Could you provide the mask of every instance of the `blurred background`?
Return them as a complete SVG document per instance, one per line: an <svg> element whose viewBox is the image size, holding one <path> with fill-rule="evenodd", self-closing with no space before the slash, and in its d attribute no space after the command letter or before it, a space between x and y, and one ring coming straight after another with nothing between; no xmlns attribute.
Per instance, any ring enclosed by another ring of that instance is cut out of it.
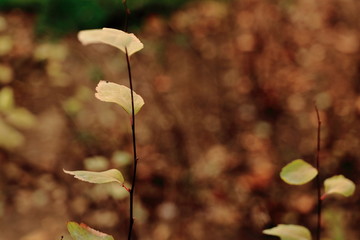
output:
<svg viewBox="0 0 360 240"><path fill-rule="evenodd" d="M145 100L145 105L137 116L137 134L139 159L135 205L135 239L150 240L277 239L261 234L262 230L280 223L304 225L315 234L316 220L316 190L314 182L301 186L286 185L278 178L281 168L294 159L301 158L314 165L315 159L317 121L314 106L319 107L322 123L321 179L340 173L359 184L360 124L360 2L356 0L221 0L216 1L154 0L127 0L131 11L130 28L146 46L131 58L135 89ZM106 27L122 29L124 24L124 10L120 0L0 0L0 240L48 240L71 239L66 230L67 221L83 222L98 230L111 234L118 240L127 239L128 219L128 193L116 185L94 185L78 181L63 173L62 169L75 170L83 169L99 171L118 167L130 183L132 168L132 153L129 118L123 110L114 104L101 102L94 98L95 85L102 79L128 85L125 56L116 49L103 45L82 46L76 38L77 30ZM358 192L350 198L332 197L324 201L323 218L323 239L342 240L356 240L360 235L358 224L360 220L360 196Z"/></svg>

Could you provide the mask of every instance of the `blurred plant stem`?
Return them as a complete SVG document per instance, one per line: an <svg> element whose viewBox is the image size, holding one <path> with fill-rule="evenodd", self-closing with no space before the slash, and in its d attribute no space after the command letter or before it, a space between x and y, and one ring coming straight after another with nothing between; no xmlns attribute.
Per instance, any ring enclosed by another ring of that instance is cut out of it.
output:
<svg viewBox="0 0 360 240"><path fill-rule="evenodd" d="M319 162L320 154L320 145L321 125L321 121L319 111L316 105L315 104L315 108L317 117L318 124L317 135L317 142L316 161L316 168L318 172L318 174L316 178L317 186L317 197L318 201L317 208L317 227L316 240L320 240L321 236L321 214L322 208L321 189L320 169L320 160Z"/></svg>

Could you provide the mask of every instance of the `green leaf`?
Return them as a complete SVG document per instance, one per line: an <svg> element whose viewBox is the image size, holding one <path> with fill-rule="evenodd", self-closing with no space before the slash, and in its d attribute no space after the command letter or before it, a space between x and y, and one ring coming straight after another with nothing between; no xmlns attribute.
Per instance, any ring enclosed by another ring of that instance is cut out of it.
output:
<svg viewBox="0 0 360 240"><path fill-rule="evenodd" d="M302 226L296 225L292 225L280 224L274 228L263 230L263 233L267 235L278 236L282 240L311 240L311 235L310 231L306 228Z"/></svg>
<svg viewBox="0 0 360 240"><path fill-rule="evenodd" d="M79 100L73 97L71 97L64 101L62 105L64 110L70 115L76 115L81 109L83 105Z"/></svg>
<svg viewBox="0 0 360 240"><path fill-rule="evenodd" d="M11 149L13 149L22 145L25 141L25 139L23 135L18 131L6 123L0 118L0 148Z"/></svg>
<svg viewBox="0 0 360 240"><path fill-rule="evenodd" d="M346 178L342 175L337 175L332 177L325 180L324 182L325 190L325 194L323 197L324 199L325 195L333 194L338 194L342 195L346 197L352 196L356 188L354 183L350 180Z"/></svg>
<svg viewBox="0 0 360 240"><path fill-rule="evenodd" d="M0 111L3 112L7 112L13 109L15 106L14 102L13 89L9 87L4 87L4 88L0 90Z"/></svg>
<svg viewBox="0 0 360 240"><path fill-rule="evenodd" d="M69 232L71 236L74 240L114 240L114 238L110 235L97 231L82 223L79 225L78 223L74 222L68 222L67 227Z"/></svg>
<svg viewBox="0 0 360 240"><path fill-rule="evenodd" d="M76 178L83 181L93 183L100 184L113 182L117 182L123 185L124 183L124 178L121 172L116 169L112 169L105 171L100 172L84 171L68 171L64 169L63 171L68 174L72 175Z"/></svg>
<svg viewBox="0 0 360 240"><path fill-rule="evenodd" d="M13 40L10 36L6 36L6 35L4 36L0 36L0 56L3 56L7 54L12 50L13 46Z"/></svg>
<svg viewBox="0 0 360 240"><path fill-rule="evenodd" d="M36 123L36 117L29 111L25 108L16 108L10 111L9 111L6 117L7 121L13 125L21 129L27 129L33 127Z"/></svg>
<svg viewBox="0 0 360 240"><path fill-rule="evenodd" d="M96 89L97 93L96 91L95 97L102 101L107 102L111 102L119 104L128 114L132 114L131 97L131 92L129 88L125 86L110 82L104 81L100 81L97 86ZM141 109L144 104L144 101L141 96L137 94L133 91L134 103L134 113L136 114Z"/></svg>
<svg viewBox="0 0 360 240"><path fill-rule="evenodd" d="M102 171L106 169L108 169L109 163L108 159L106 157L102 156L92 156L94 157L89 157L85 159L84 160L84 165L86 170L95 171Z"/></svg>
<svg viewBox="0 0 360 240"><path fill-rule="evenodd" d="M128 152L122 151L115 151L112 156L111 161L114 166L118 168L126 166L131 164L132 157Z"/></svg>
<svg viewBox="0 0 360 240"><path fill-rule="evenodd" d="M13 79L13 74L14 76L13 69L11 67L3 64L0 64L0 84L5 84L10 83ZM1 17L0 19L0 30L1 28Z"/></svg>
<svg viewBox="0 0 360 240"><path fill-rule="evenodd" d="M296 185L301 185L306 183L312 180L318 173L318 172L313 166L301 159L297 159L288 164L284 167L282 169L280 173L280 176L282 180L289 184Z"/></svg>
<svg viewBox="0 0 360 240"><path fill-rule="evenodd" d="M117 29L107 28L102 29L86 30L79 32L78 37L79 41L84 45L96 43L102 43L110 45L119 49L125 53L127 49L127 51L129 56L143 48L143 44L140 41L134 34L125 32Z"/></svg>

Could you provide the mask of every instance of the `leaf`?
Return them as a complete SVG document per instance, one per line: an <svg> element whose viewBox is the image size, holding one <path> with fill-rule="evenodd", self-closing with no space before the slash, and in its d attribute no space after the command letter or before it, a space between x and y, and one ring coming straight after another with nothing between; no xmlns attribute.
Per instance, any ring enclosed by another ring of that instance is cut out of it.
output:
<svg viewBox="0 0 360 240"><path fill-rule="evenodd" d="M9 111L6 117L7 121L18 128L23 129L27 129L33 127L36 123L36 117L29 111L25 108L16 108L10 111Z"/></svg>
<svg viewBox="0 0 360 240"><path fill-rule="evenodd" d="M81 110L82 106L83 105L81 101L74 97L71 97L64 101L62 105L64 110L65 110L67 114L71 115L75 115Z"/></svg>
<svg viewBox="0 0 360 240"><path fill-rule="evenodd" d="M34 53L34 59L39 61L48 60L61 61L65 59L68 53L68 50L66 46L62 44L47 43L39 45L35 50Z"/></svg>
<svg viewBox="0 0 360 240"><path fill-rule="evenodd" d="M85 159L84 158L84 163L85 169L92 171L102 171L106 169L108 169L109 163L108 159L106 157L102 156L92 156L94 157L89 157Z"/></svg>
<svg viewBox="0 0 360 240"><path fill-rule="evenodd" d="M263 233L267 235L278 236L282 240L311 240L311 235L310 231L306 228L302 226L289 224L289 225L284 224L280 224L274 228L263 230Z"/></svg>
<svg viewBox="0 0 360 240"><path fill-rule="evenodd" d="M5 113L11 110L15 107L14 98L13 89L9 87L4 87L4 88L0 90L0 111Z"/></svg>
<svg viewBox="0 0 360 240"><path fill-rule="evenodd" d="M114 238L110 235L97 231L82 223L79 225L78 223L74 222L68 222L67 227L69 232L71 236L74 240L114 240Z"/></svg>
<svg viewBox="0 0 360 240"><path fill-rule="evenodd" d="M116 167L123 167L131 164L132 157L128 152L122 151L115 151L112 156L111 160L112 164Z"/></svg>
<svg viewBox="0 0 360 240"><path fill-rule="evenodd" d="M123 185L125 180L121 172L116 169L112 169L105 171L100 172L84 171L68 171L64 169L63 171L68 174L72 175L76 178L83 181L93 183L100 184L113 182L117 182Z"/></svg>
<svg viewBox="0 0 360 240"><path fill-rule="evenodd" d="M6 123L0 118L0 148L11 149L21 146L25 141L25 139L23 135L15 129Z"/></svg>
<svg viewBox="0 0 360 240"><path fill-rule="evenodd" d="M143 45L139 39L135 35L131 33L127 33L117 29L107 28L102 29L86 30L78 32L78 38L81 43L85 45L90 44L98 43L102 43L110 45L119 49L125 53L127 49L129 56L143 48Z"/></svg>
<svg viewBox="0 0 360 240"><path fill-rule="evenodd" d="M130 114L132 113L131 100L131 92L129 88L125 86L110 82L104 81L100 81L97 86L96 89L97 93L96 91L95 97L102 101L107 102L111 102L119 104L124 110ZM144 101L142 97L133 91L134 103L134 113L136 114L141 108L144 104Z"/></svg>
<svg viewBox="0 0 360 240"><path fill-rule="evenodd" d="M338 194L342 195L346 197L352 196L356 188L354 183L353 182L342 175L337 175L332 177L325 180L324 182L325 190L325 194L323 197L324 199L325 195L333 194Z"/></svg>
<svg viewBox="0 0 360 240"><path fill-rule="evenodd" d="M0 36L0 56L3 56L9 53L12 49L14 44L13 43L13 39L9 36Z"/></svg>
<svg viewBox="0 0 360 240"><path fill-rule="evenodd" d="M10 83L13 79L13 74L14 76L13 69L11 67L3 64L0 64L0 84L5 84ZM1 26L1 22L0 24Z"/></svg>
<svg viewBox="0 0 360 240"><path fill-rule="evenodd" d="M297 159L288 164L284 167L282 169L280 173L280 176L282 180L289 184L296 185L301 185L306 183L312 180L318 173L318 172L313 166L301 159Z"/></svg>

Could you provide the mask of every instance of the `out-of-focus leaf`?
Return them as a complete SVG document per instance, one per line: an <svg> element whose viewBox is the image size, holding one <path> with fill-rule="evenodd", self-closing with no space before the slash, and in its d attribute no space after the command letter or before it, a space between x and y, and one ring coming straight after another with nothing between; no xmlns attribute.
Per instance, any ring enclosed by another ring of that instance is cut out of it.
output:
<svg viewBox="0 0 360 240"><path fill-rule="evenodd" d="M353 182L342 175L337 175L332 177L325 180L324 182L325 190L325 194L323 198L327 195L332 194L339 194L344 196L347 197L352 196L355 191L355 185Z"/></svg>
<svg viewBox="0 0 360 240"><path fill-rule="evenodd" d="M114 165L114 166L119 167L123 167L127 165L131 164L131 156L128 152L122 151L117 151L113 153L111 160Z"/></svg>
<svg viewBox="0 0 360 240"><path fill-rule="evenodd" d="M267 235L278 236L282 240L311 240L311 235L310 231L306 228L302 226L289 224L289 225L284 224L280 224L274 228L263 230L263 233Z"/></svg>
<svg viewBox="0 0 360 240"><path fill-rule="evenodd" d="M67 227L69 232L71 236L74 240L114 240L114 238L110 235L100 232L91 228L83 223L79 224L75 222L68 222Z"/></svg>
<svg viewBox="0 0 360 240"><path fill-rule="evenodd" d="M64 110L70 115L75 115L79 112L83 105L77 98L71 97L62 103L62 105Z"/></svg>
<svg viewBox="0 0 360 240"><path fill-rule="evenodd" d="M47 63L46 70L48 75L53 79L53 78L58 79L62 79L66 78L66 74L65 73L62 69L62 65L61 62L57 61L50 61ZM57 86L67 86L69 82L70 81L63 81L66 82L62 84L60 80L58 81L53 81L54 85Z"/></svg>
<svg viewBox="0 0 360 240"><path fill-rule="evenodd" d="M35 49L34 54L34 59L37 60L54 60L61 61L65 59L67 55L68 51L68 50L65 45L59 44L45 43L40 45Z"/></svg>
<svg viewBox="0 0 360 240"><path fill-rule="evenodd" d="M0 83L5 84L10 83L12 81L13 77L13 73L12 68L6 65L2 64L0 64Z"/></svg>
<svg viewBox="0 0 360 240"><path fill-rule="evenodd" d="M109 162L104 156L95 156L87 158L84 161L85 168L88 170L93 171L100 171L108 168Z"/></svg>
<svg viewBox="0 0 360 240"><path fill-rule="evenodd" d="M63 108L67 113L71 115L75 115L80 111L83 106L83 103L90 98L91 95L92 97L92 91L90 91L90 89L86 87L79 87L76 92L74 96L72 97L67 98L62 104Z"/></svg>
<svg viewBox="0 0 360 240"><path fill-rule="evenodd" d="M129 56L143 48L143 44L140 41L135 35L131 33L127 33L120 30L109 28L102 28L104 29L85 30L79 32L78 37L79 41L84 45L98 43L102 43L110 45L119 49L125 53L127 49Z"/></svg>
<svg viewBox="0 0 360 240"><path fill-rule="evenodd" d="M19 132L18 131L7 124L0 119L0 147L2 147L6 149L12 149L22 145L25 140L24 136Z"/></svg>
<svg viewBox="0 0 360 240"><path fill-rule="evenodd" d="M0 56L8 54L12 49L13 45L13 41L11 37L9 36L0 36Z"/></svg>
<svg viewBox="0 0 360 240"><path fill-rule="evenodd" d="M117 182L123 185L124 181L125 181L123 176L119 170L115 169L111 169L106 171L101 172L83 171L72 171L62 170L66 173L72 175L76 178L80 180L92 183L100 184L112 182Z"/></svg>
<svg viewBox="0 0 360 240"><path fill-rule="evenodd" d="M110 196L118 200L124 199L129 197L129 193L125 187L121 188L120 188L118 183L112 182L114 183L110 183L103 185L96 185L92 188L91 189L88 194L93 200L98 201L105 200Z"/></svg>
<svg viewBox="0 0 360 240"><path fill-rule="evenodd" d="M315 99L315 103L319 110L325 110L331 107L332 103L331 94L330 94L326 91L325 91L316 95Z"/></svg>
<svg viewBox="0 0 360 240"><path fill-rule="evenodd" d="M129 88L125 86L110 82L104 81L100 81L96 88L97 93L95 95L99 100L107 102L111 102L119 104L124 110L130 114L132 113L131 100L131 92ZM134 103L134 113L136 114L141 108L144 104L144 101L142 97L133 91Z"/></svg>
<svg viewBox="0 0 360 240"><path fill-rule="evenodd" d="M89 97L92 97L92 90L91 90L87 87L82 86L78 88L76 92L74 97L82 101L85 101L91 98Z"/></svg>
<svg viewBox="0 0 360 240"><path fill-rule="evenodd" d="M326 221L326 227L328 234L328 236L331 236L331 240L341 240L348 239L348 233L349 231L347 211L338 207L332 206L334 207L326 207L323 211L322 215L324 220L325 223Z"/></svg>
<svg viewBox="0 0 360 240"><path fill-rule="evenodd" d="M7 27L7 23L4 17L0 16L0 31L4 31Z"/></svg>
<svg viewBox="0 0 360 240"><path fill-rule="evenodd" d="M25 108L16 108L8 112L8 113L6 117L7 121L18 128L25 129L33 127L36 123L36 117L30 112Z"/></svg>
<svg viewBox="0 0 360 240"><path fill-rule="evenodd" d="M284 167L282 169L280 173L280 176L282 180L289 184L296 185L301 185L306 183L312 180L318 173L318 172L313 166L301 159L297 159L288 164Z"/></svg>
<svg viewBox="0 0 360 240"><path fill-rule="evenodd" d="M4 87L4 88L0 90L0 111L3 112L7 112L13 109L14 107L14 99L13 92L12 88L8 87Z"/></svg>

